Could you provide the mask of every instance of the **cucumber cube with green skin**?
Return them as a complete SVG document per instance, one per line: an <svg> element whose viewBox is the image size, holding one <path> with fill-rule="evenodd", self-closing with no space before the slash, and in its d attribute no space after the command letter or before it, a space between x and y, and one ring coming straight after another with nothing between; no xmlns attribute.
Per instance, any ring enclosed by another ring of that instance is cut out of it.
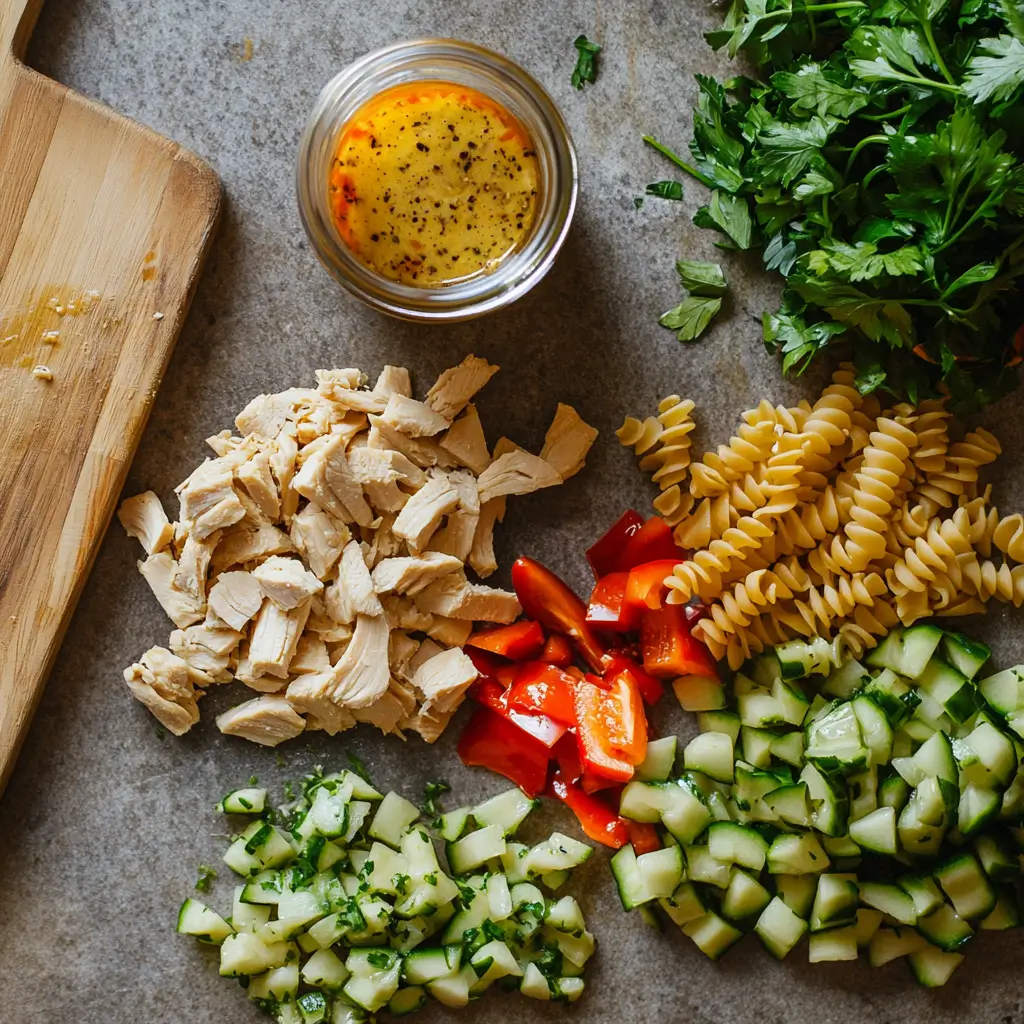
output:
<svg viewBox="0 0 1024 1024"><path fill-rule="evenodd" d="M731 921L740 922L761 913L772 899L771 894L755 877L738 868L733 868L729 885L723 896L721 907L722 914Z"/></svg>
<svg viewBox="0 0 1024 1024"><path fill-rule="evenodd" d="M923 937L939 948L947 952L953 952L965 944L975 934L969 924L957 915L951 906L945 904L931 914L918 920L916 926Z"/></svg>
<svg viewBox="0 0 1024 1024"><path fill-rule="evenodd" d="M699 713L697 717L698 728L701 733L710 732L722 732L730 735L735 745L739 735L741 724L739 715L732 711L713 710Z"/></svg>
<svg viewBox="0 0 1024 1024"><path fill-rule="evenodd" d="M648 902L653 899L670 897L683 879L684 867L682 852L678 846L668 846L636 857L636 867L642 881L646 898L643 902Z"/></svg>
<svg viewBox="0 0 1024 1024"><path fill-rule="evenodd" d="M871 680L871 676L867 669L856 659L850 659L838 667L833 669L821 688L821 692L827 696L842 700L848 700L864 688Z"/></svg>
<svg viewBox="0 0 1024 1024"><path fill-rule="evenodd" d="M382 841L393 847L398 847L402 836L408 827L418 818L420 813L417 807L394 792L388 792L384 797L368 830L370 838Z"/></svg>
<svg viewBox="0 0 1024 1024"><path fill-rule="evenodd" d="M999 792L970 783L962 788L957 814L958 831L965 840L976 835L998 815L1002 804L1002 797Z"/></svg>
<svg viewBox="0 0 1024 1024"><path fill-rule="evenodd" d="M176 930L178 933L192 936L203 942L211 944L220 944L235 931L230 924L200 901L189 898L184 901L179 912Z"/></svg>
<svg viewBox="0 0 1024 1024"><path fill-rule="evenodd" d="M1020 873L1019 859L1008 837L1000 831L996 830L985 833L974 840L974 851L988 877L995 883L1010 883L1015 882Z"/></svg>
<svg viewBox="0 0 1024 1024"><path fill-rule="evenodd" d="M676 757L677 747L677 736L666 736L648 742L644 761L636 768L636 779L643 781L666 781L671 777ZM702 714L715 714L711 712ZM738 729L738 717L736 723Z"/></svg>
<svg viewBox="0 0 1024 1024"><path fill-rule="evenodd" d="M724 863L735 864L759 872L764 866L769 845L762 836L752 828L730 822L715 822L708 827L708 846L710 854L714 859Z"/></svg>
<svg viewBox="0 0 1024 1024"><path fill-rule="evenodd" d="M464 833L468 825L472 809L466 806L440 815L434 824L441 838L448 842L453 842L459 839Z"/></svg>
<svg viewBox="0 0 1024 1024"><path fill-rule="evenodd" d="M807 727L805 758L822 770L828 771L840 769L844 771L856 770L867 766L870 752L862 737L859 722L851 701L840 705Z"/></svg>
<svg viewBox="0 0 1024 1024"><path fill-rule="evenodd" d="M904 629L894 629L886 637L868 656L867 662L870 666L889 669L903 676L916 679L920 676L935 652L943 636L943 630L934 626L926 624Z"/></svg>
<svg viewBox="0 0 1024 1024"><path fill-rule="evenodd" d="M991 649L986 645L960 634L946 631L942 639L941 647L944 658L947 662L969 679L973 679L991 656Z"/></svg>
<svg viewBox="0 0 1024 1024"><path fill-rule="evenodd" d="M860 732L864 743L870 751L870 764L875 765L887 765L892 756L893 732L887 717L882 708L868 696L857 696L850 703L860 727Z"/></svg>
<svg viewBox="0 0 1024 1024"><path fill-rule="evenodd" d="M799 730L781 735L775 735L771 745L771 752L774 757L796 767L801 767L803 763L804 745L804 735Z"/></svg>
<svg viewBox="0 0 1024 1024"><path fill-rule="evenodd" d="M1008 716L1024 708L1024 665L1019 665L995 674L979 682L978 689L987 703L1003 716Z"/></svg>
<svg viewBox="0 0 1024 1024"><path fill-rule="evenodd" d="M390 999L386 1011L393 1017L405 1016L416 1012L424 1007L427 1002L426 989L417 986L398 989Z"/></svg>
<svg viewBox="0 0 1024 1024"><path fill-rule="evenodd" d="M879 967L891 961L911 954L929 946L927 940L911 927L884 927L875 932L869 945L869 962L872 967Z"/></svg>
<svg viewBox="0 0 1024 1024"><path fill-rule="evenodd" d="M265 811L267 791L261 788L245 788L230 792L218 803L216 809L222 813L239 814L261 814Z"/></svg>
<svg viewBox="0 0 1024 1024"><path fill-rule="evenodd" d="M771 745L775 735L767 730L743 726L741 730L744 760L758 768L769 768L771 761Z"/></svg>
<svg viewBox="0 0 1024 1024"><path fill-rule="evenodd" d="M977 859L968 852L957 855L935 869L935 877L959 917L967 920L986 916L995 907L996 893Z"/></svg>
<svg viewBox="0 0 1024 1024"><path fill-rule="evenodd" d="M820 771L815 765L807 763L799 776L801 781L807 784L810 797L816 806L814 817L814 827L825 835L838 836L846 833L849 809L849 800L842 781L830 774Z"/></svg>
<svg viewBox="0 0 1024 1024"><path fill-rule="evenodd" d="M711 910L683 926L682 931L711 959L716 961L743 937L743 932L729 924Z"/></svg>
<svg viewBox="0 0 1024 1024"><path fill-rule="evenodd" d="M525 819L537 805L537 801L533 800L516 787L497 795L485 801L473 808L473 817L480 826L498 825L506 837L513 835Z"/></svg>
<svg viewBox="0 0 1024 1024"><path fill-rule="evenodd" d="M859 886L859 898L862 903L880 911L902 924L913 925L917 923L918 917L913 898L897 885L872 882L862 882Z"/></svg>
<svg viewBox="0 0 1024 1024"><path fill-rule="evenodd" d="M263 974L251 978L247 991L249 998L253 1000L274 1000L278 1002L286 1002L292 1000L296 996L299 985L299 968L295 963L273 969Z"/></svg>
<svg viewBox="0 0 1024 1024"><path fill-rule="evenodd" d="M673 837L684 845L693 842L704 830L711 820L712 813L700 790L690 776L684 776L667 785L664 791L661 815L661 822Z"/></svg>
<svg viewBox="0 0 1024 1024"><path fill-rule="evenodd" d="M734 746L731 737L726 733L710 732L698 735L688 743L683 753L684 767L689 770L702 772L711 778L721 782L733 782Z"/></svg>
<svg viewBox="0 0 1024 1024"><path fill-rule="evenodd" d="M849 837L860 847L874 852L895 856L899 848L895 809L891 807L882 807L849 824Z"/></svg>
<svg viewBox="0 0 1024 1024"><path fill-rule="evenodd" d="M941 907L945 901L939 886L933 878L927 875L909 875L901 877L898 881L899 886L909 895L914 905L915 912L920 918L928 915Z"/></svg>
<svg viewBox="0 0 1024 1024"><path fill-rule="evenodd" d="M685 852L689 879L694 882L702 883L723 889L727 888L731 877L731 864L720 861L713 857L708 847L704 845L697 845L686 848Z"/></svg>
<svg viewBox="0 0 1024 1024"><path fill-rule="evenodd" d="M816 837L809 833L802 835L789 835L783 834L775 837L768 849L767 862L769 872L774 875L781 874L797 875L821 873L830 866L830 860Z"/></svg>
<svg viewBox="0 0 1024 1024"><path fill-rule="evenodd" d="M918 685L921 691L941 706L954 722L962 723L978 710L977 692L970 680L940 658L936 657L931 659L918 679Z"/></svg>
<svg viewBox="0 0 1024 1024"><path fill-rule="evenodd" d="M809 829L813 822L814 809L810 799L808 787L805 781L778 787L764 796L764 802L778 819L789 824Z"/></svg>
<svg viewBox="0 0 1024 1024"><path fill-rule="evenodd" d="M808 959L810 963L857 960L857 932L855 924L849 926L812 933L809 940Z"/></svg>
<svg viewBox="0 0 1024 1024"><path fill-rule="evenodd" d="M220 947L220 975L226 977L252 976L285 965L289 957L297 955L294 947L289 943L281 941L268 945L253 933L245 932L227 936Z"/></svg>
<svg viewBox="0 0 1024 1024"><path fill-rule="evenodd" d="M695 712L724 709L726 702L725 689L719 679L695 675L687 675L674 679L673 690L678 701L684 711Z"/></svg>
<svg viewBox="0 0 1024 1024"><path fill-rule="evenodd" d="M296 1004L302 1016L303 1024L319 1024L327 1020L329 1004L323 993L314 991L305 993L296 1000Z"/></svg>
<svg viewBox="0 0 1024 1024"><path fill-rule="evenodd" d="M302 968L301 976L303 981L310 985L329 991L335 991L340 990L348 979L350 973L332 949L320 949L311 955Z"/></svg>
<svg viewBox="0 0 1024 1024"><path fill-rule="evenodd" d="M826 873L819 876L817 889L810 919L810 928L813 933L847 925L855 922L858 899L858 887L856 882L840 875Z"/></svg>
<svg viewBox="0 0 1024 1024"><path fill-rule="evenodd" d="M778 959L783 959L796 945L807 930L807 922L793 912L779 897L775 897L765 908L754 927L754 931L771 954Z"/></svg>
<svg viewBox="0 0 1024 1024"><path fill-rule="evenodd" d="M989 721L980 721L968 735L954 744L954 754L959 753L960 770L970 782L985 788L1005 788L1010 782L1018 770L1018 757L1012 741Z"/></svg>
<svg viewBox="0 0 1024 1024"><path fill-rule="evenodd" d="M915 978L922 986L930 988L941 987L947 983L952 974L965 959L961 954L946 952L931 946L908 955L908 961L911 971Z"/></svg>
<svg viewBox="0 0 1024 1024"><path fill-rule="evenodd" d="M861 907L857 909L855 925L858 948L863 949L868 947L873 937L880 927L885 917L883 913L872 908Z"/></svg>
<svg viewBox="0 0 1024 1024"><path fill-rule="evenodd" d="M1019 927L1021 923L1021 913L1015 890L1008 885L999 890L994 908L981 922L979 927L983 930L1004 930Z"/></svg>
<svg viewBox="0 0 1024 1024"><path fill-rule="evenodd" d="M526 865L529 873L543 875L551 873L570 870L584 863L593 853L593 848L577 840L555 831L548 839L532 847L526 858Z"/></svg>
<svg viewBox="0 0 1024 1024"><path fill-rule="evenodd" d="M776 874L773 879L775 884L778 896L793 913L806 921L810 915L817 888L817 876L813 874Z"/></svg>
<svg viewBox="0 0 1024 1024"><path fill-rule="evenodd" d="M902 811L909 799L911 790L906 781L898 773L881 780L878 789L878 805L891 807L898 813Z"/></svg>
<svg viewBox="0 0 1024 1024"><path fill-rule="evenodd" d="M691 921L703 915L708 910L693 884L689 882L682 882L669 898L659 900L659 904L670 919L680 928Z"/></svg>

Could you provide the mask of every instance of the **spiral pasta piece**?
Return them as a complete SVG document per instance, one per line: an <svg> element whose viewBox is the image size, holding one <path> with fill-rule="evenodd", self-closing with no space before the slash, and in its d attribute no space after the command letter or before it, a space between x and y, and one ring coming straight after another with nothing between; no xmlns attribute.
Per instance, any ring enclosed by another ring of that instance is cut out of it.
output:
<svg viewBox="0 0 1024 1024"><path fill-rule="evenodd" d="M632 447L636 455L640 456L651 450L659 441L662 431L661 425L655 417L651 416L642 421L632 416L626 416L622 426L615 432L620 443L625 447Z"/></svg>
<svg viewBox="0 0 1024 1024"><path fill-rule="evenodd" d="M696 425L692 417L695 404L692 400L683 400L677 395L670 395L659 402L657 419L660 429L656 447L640 460L640 470L653 473L652 478L662 490L682 483L687 477L691 461L692 432Z"/></svg>
<svg viewBox="0 0 1024 1024"><path fill-rule="evenodd" d="M734 482L741 479L769 456L776 440L774 420L767 419L741 425L727 445L719 445L716 452L706 452L702 459L692 467L690 487L691 493L697 497L712 496L723 492Z"/></svg>
<svg viewBox="0 0 1024 1024"><path fill-rule="evenodd" d="M991 539L997 549L1014 561L1020 563L1024 562L1024 515L1017 513L1005 517L999 520L991 534Z"/></svg>

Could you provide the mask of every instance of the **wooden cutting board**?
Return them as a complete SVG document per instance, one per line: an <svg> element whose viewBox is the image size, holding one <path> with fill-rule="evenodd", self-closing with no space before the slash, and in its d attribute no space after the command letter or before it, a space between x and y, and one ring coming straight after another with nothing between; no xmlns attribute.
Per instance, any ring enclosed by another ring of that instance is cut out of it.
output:
<svg viewBox="0 0 1024 1024"><path fill-rule="evenodd" d="M2 792L76 601L106 527L184 317L219 214L220 190L216 175L194 155L167 139L25 67L20 61L42 0L0 0L0 788Z"/></svg>

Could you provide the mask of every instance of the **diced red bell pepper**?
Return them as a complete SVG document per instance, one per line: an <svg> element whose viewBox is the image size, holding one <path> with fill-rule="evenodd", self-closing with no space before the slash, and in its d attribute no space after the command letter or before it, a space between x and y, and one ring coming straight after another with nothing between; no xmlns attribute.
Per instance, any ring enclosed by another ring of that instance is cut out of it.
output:
<svg viewBox="0 0 1024 1024"><path fill-rule="evenodd" d="M497 678L502 669L508 666L507 660L476 647L465 647L464 652L483 677Z"/></svg>
<svg viewBox="0 0 1024 1024"><path fill-rule="evenodd" d="M623 788L623 783L614 781L588 772L584 772L578 781L584 791L591 794L603 791L606 797L618 797Z"/></svg>
<svg viewBox="0 0 1024 1024"><path fill-rule="evenodd" d="M540 657L541 661L564 668L571 666L574 655L573 649L567 638L559 634L553 634L548 637Z"/></svg>
<svg viewBox="0 0 1024 1024"><path fill-rule="evenodd" d="M610 805L600 798L589 794L559 770L555 770L549 791L552 796L564 803L574 812L584 833L591 839L615 849L622 847L628 839L628 825Z"/></svg>
<svg viewBox="0 0 1024 1024"><path fill-rule="evenodd" d="M508 706L508 691L491 678L477 680L470 688L470 695L479 703L508 720L528 735L550 749L566 734L567 727L544 714L528 713Z"/></svg>
<svg viewBox="0 0 1024 1024"><path fill-rule="evenodd" d="M643 730L643 747L646 748L646 724L638 691L637 700L640 710L639 723L631 701L622 699L629 689L619 676L614 694L603 690L587 679L576 684L577 743L584 770L621 782L629 781L633 775L638 739L637 735L641 722Z"/></svg>
<svg viewBox="0 0 1024 1024"><path fill-rule="evenodd" d="M625 512L607 532L586 551L587 558L595 574L595 578L599 579L616 570L623 550L629 540L644 524L643 516L631 509Z"/></svg>
<svg viewBox="0 0 1024 1024"><path fill-rule="evenodd" d="M684 615L688 628L692 628L693 624L703 618L707 617L708 613L707 607L702 602L695 602L684 605Z"/></svg>
<svg viewBox="0 0 1024 1024"><path fill-rule="evenodd" d="M629 672L635 681L645 702L650 705L654 704L664 695L664 685L662 681L648 672L632 658L627 655L617 652L612 652L611 661L606 672L606 678L610 678L621 672Z"/></svg>
<svg viewBox="0 0 1024 1024"><path fill-rule="evenodd" d="M676 545L671 528L660 518L655 516L646 521L643 526L630 536L622 550L615 568L619 571L628 571L647 562L670 559L677 563L685 559L687 553Z"/></svg>
<svg viewBox="0 0 1024 1024"><path fill-rule="evenodd" d="M508 707L531 713L541 713L567 726L576 726L574 695L576 679L556 666L537 661L522 664L509 691L507 699Z"/></svg>
<svg viewBox="0 0 1024 1024"><path fill-rule="evenodd" d="M544 791L547 781L550 753L547 747L526 734L509 720L482 706L476 710L462 733L457 748L461 760L468 766L484 767L503 775L521 788L528 796L535 797Z"/></svg>
<svg viewBox="0 0 1024 1024"><path fill-rule="evenodd" d="M627 832L630 842L637 856L660 849L662 844L655 828L652 824L624 819L626 824Z"/></svg>
<svg viewBox="0 0 1024 1024"><path fill-rule="evenodd" d="M641 640L644 668L653 675L663 679L690 674L718 678L717 668L714 660L705 645L690 635L682 605L666 605L662 608L644 613L641 628Z"/></svg>
<svg viewBox="0 0 1024 1024"><path fill-rule="evenodd" d="M532 559L520 557L513 565L511 574L513 586L526 615L550 629L570 637L586 661L596 671L601 672L605 657L604 648L586 621L586 606L559 577Z"/></svg>
<svg viewBox="0 0 1024 1024"><path fill-rule="evenodd" d="M636 630L639 626L639 615L626 602L627 586L631 573L616 572L607 575L598 580L592 592L586 612L586 622L596 628L625 632Z"/></svg>
<svg viewBox="0 0 1024 1024"><path fill-rule="evenodd" d="M668 589L665 580L670 577L677 562L673 559L662 559L645 563L630 570L628 574L624 601L627 616L631 616L633 621L638 621L641 614L650 609L657 609L661 607Z"/></svg>
<svg viewBox="0 0 1024 1024"><path fill-rule="evenodd" d="M575 735L568 732L554 747L551 752L558 768L563 777L574 782L579 781L583 774L583 770Z"/></svg>
<svg viewBox="0 0 1024 1024"><path fill-rule="evenodd" d="M537 657L544 648L545 638L541 625L537 622L524 619L510 625L485 630L472 634L466 642L466 646L478 648L500 655L513 661L526 661Z"/></svg>

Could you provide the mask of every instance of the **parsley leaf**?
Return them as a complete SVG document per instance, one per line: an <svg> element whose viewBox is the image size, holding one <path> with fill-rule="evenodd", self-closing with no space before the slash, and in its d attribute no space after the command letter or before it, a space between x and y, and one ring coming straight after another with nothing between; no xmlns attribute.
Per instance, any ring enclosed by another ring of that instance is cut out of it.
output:
<svg viewBox="0 0 1024 1024"><path fill-rule="evenodd" d="M779 72L772 76L771 82L774 87L791 101L791 108L795 111L815 113L820 117L830 114L839 117L847 118L869 104L869 96L866 90L856 90L840 84L835 75L826 73L818 63L809 63L800 67L794 72Z"/></svg>
<svg viewBox="0 0 1024 1024"><path fill-rule="evenodd" d="M680 182L671 180L664 180L646 185L645 195L671 200L678 201L683 200L683 187Z"/></svg>
<svg viewBox="0 0 1024 1024"><path fill-rule="evenodd" d="M577 52L576 64L571 76L571 83L574 88L581 90L585 83L594 83L596 79L596 57L601 51L601 46L588 40L586 36L581 34L574 40L573 44Z"/></svg>
<svg viewBox="0 0 1024 1024"><path fill-rule="evenodd" d="M721 309L721 299L691 295L676 307L660 316L659 324L677 331L677 338L684 342L694 341L703 333L713 317Z"/></svg>
<svg viewBox="0 0 1024 1024"><path fill-rule="evenodd" d="M676 264L676 269L683 287L693 295L709 297L720 297L725 293L727 286L725 278L720 266L716 263L706 261L680 260Z"/></svg>
<svg viewBox="0 0 1024 1024"><path fill-rule="evenodd" d="M732 195L717 189L712 194L710 205L701 208L694 217L694 223L702 227L712 227L724 233L738 249L748 249L752 243L753 226L747 202L743 197Z"/></svg>
<svg viewBox="0 0 1024 1024"><path fill-rule="evenodd" d="M1024 43L1011 35L1002 35L996 38L983 40L979 45L979 53L968 62L968 73L963 85L964 91L976 102L984 102L992 99L1008 101L1017 94L1024 82Z"/></svg>

